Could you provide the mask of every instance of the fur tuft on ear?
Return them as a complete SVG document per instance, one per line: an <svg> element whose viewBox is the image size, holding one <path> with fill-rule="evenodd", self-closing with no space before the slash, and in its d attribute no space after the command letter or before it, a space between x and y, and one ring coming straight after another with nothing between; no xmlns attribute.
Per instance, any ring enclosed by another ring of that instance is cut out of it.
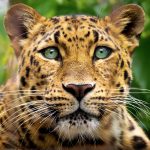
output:
<svg viewBox="0 0 150 150"><path fill-rule="evenodd" d="M20 52L20 48L19 41L28 37L28 34L29 32L32 28L38 21L41 17L38 12L37 12L33 9L30 7L23 4L15 4L17 5L13 5L8 11L5 17L4 23L6 31L12 43L12 45L15 50L16 55L19 56Z"/></svg>
<svg viewBox="0 0 150 150"><path fill-rule="evenodd" d="M118 28L120 33L124 34L126 37L130 38L134 37L133 36L138 38L142 31L143 31L144 27L144 17L145 15L143 9L139 6L135 4L127 4L129 5L125 5L113 11L110 16L112 23Z"/></svg>

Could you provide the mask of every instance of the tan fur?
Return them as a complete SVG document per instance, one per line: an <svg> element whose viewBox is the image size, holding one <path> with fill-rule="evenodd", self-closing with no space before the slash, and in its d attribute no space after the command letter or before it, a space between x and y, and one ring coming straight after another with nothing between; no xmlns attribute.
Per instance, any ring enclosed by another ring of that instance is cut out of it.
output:
<svg viewBox="0 0 150 150"><path fill-rule="evenodd" d="M57 149L70 150L78 149L86 150L90 149L101 150L150 150L150 145L149 140L143 131L132 117L128 113L126 107L125 98L129 93L129 88L132 77L131 65L132 61L131 56L135 47L138 46L138 35L142 32L144 24L144 13L141 7L134 5L126 5L114 11L111 15L101 19L96 17L83 15L75 16L67 16L55 17L48 19L42 17L34 10L30 7L20 4L12 6L6 15L5 20L5 24L6 30L11 40L18 59L19 68L16 77L9 80L2 90L1 95L0 113L1 125L1 132L0 145L1 149L19 148L20 149L47 149L52 150ZM80 101L72 94L63 88L69 84L84 85L88 84L96 86L83 97ZM58 60L50 60L43 57L39 51L50 46L54 46L58 48L62 58ZM93 58L96 46L106 46L114 50L108 58L96 60Z"/></svg>

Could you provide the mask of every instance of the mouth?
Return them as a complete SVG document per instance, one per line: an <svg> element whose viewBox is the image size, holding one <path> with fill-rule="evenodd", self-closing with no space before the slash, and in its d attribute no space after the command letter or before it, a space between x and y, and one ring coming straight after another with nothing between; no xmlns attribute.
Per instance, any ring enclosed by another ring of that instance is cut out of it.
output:
<svg viewBox="0 0 150 150"><path fill-rule="evenodd" d="M85 122L86 122L86 120L92 121L91 120L91 118L96 118L94 119L99 120L99 116L96 116L86 112L79 108L76 110L76 111L70 114L59 118L58 120L68 120L69 118L70 122L81 121L81 120Z"/></svg>

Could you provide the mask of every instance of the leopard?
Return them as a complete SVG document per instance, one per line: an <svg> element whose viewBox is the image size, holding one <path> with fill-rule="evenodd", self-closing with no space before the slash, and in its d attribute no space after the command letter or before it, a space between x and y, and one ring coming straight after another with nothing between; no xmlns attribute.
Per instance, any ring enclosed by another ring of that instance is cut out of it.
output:
<svg viewBox="0 0 150 150"><path fill-rule="evenodd" d="M49 18L43 16L31 7L21 3L19 3L10 7L5 16L4 21L4 25L17 59L16 65L19 67L16 72L0 89L0 149L5 150L9 149L32 150L101 150L150 150L150 142L148 137L145 132L132 115L128 112L127 105L127 99L130 89L132 78L132 61L134 49L139 45L140 36L144 28L145 17L145 13L142 7L136 4L129 4L123 5L115 9L107 16L103 17L78 14L72 15L56 16Z"/></svg>

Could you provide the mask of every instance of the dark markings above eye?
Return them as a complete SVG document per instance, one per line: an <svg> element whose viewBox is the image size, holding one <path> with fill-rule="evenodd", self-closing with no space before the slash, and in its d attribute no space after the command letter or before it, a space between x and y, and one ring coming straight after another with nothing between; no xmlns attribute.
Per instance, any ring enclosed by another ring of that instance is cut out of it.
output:
<svg viewBox="0 0 150 150"><path fill-rule="evenodd" d="M93 30L94 39L94 43L96 43L98 40L99 39L99 35L97 31Z"/></svg>
<svg viewBox="0 0 150 150"><path fill-rule="evenodd" d="M54 38L55 42L59 44L60 31L58 31L54 34Z"/></svg>

